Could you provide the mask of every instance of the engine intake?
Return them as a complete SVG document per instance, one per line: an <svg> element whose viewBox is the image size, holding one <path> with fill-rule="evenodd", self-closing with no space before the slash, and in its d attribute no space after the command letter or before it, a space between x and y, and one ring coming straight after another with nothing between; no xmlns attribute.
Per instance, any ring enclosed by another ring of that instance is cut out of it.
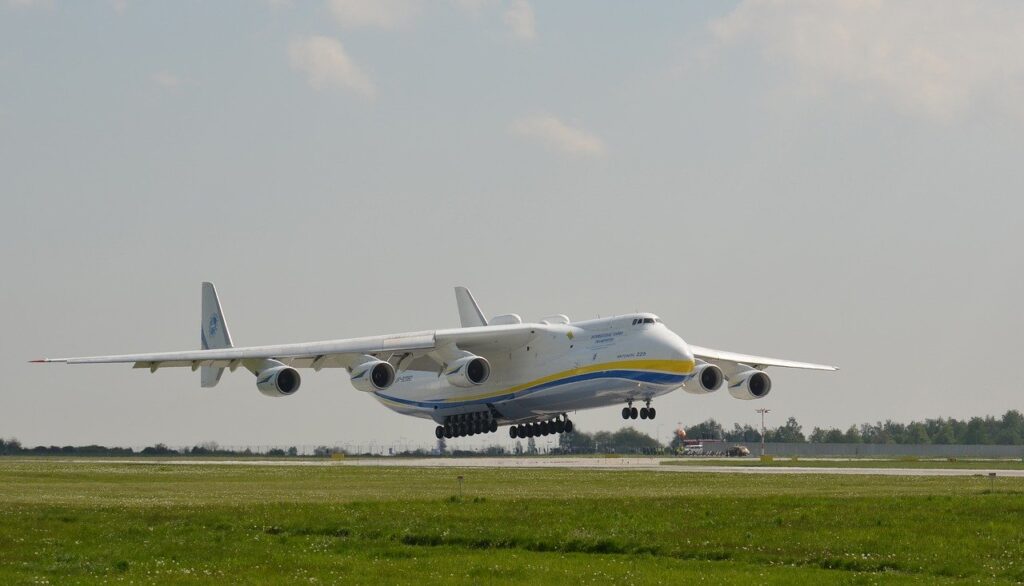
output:
<svg viewBox="0 0 1024 586"><path fill-rule="evenodd" d="M469 387L482 384L487 381L490 375L490 366L488 362L484 357L472 356L466 356L449 364L446 373L446 377L449 383L455 386L462 387Z"/></svg>
<svg viewBox="0 0 1024 586"><path fill-rule="evenodd" d="M365 392L373 392L389 388L395 380L396 376L395 369L389 362L378 360L374 360L366 362L355 367L352 370L351 382L356 389Z"/></svg>
<svg viewBox="0 0 1024 586"><path fill-rule="evenodd" d="M281 397L293 395L299 388L301 383L301 378L297 370L287 366L281 365L260 371L257 375L257 387L263 395L271 397Z"/></svg>
<svg viewBox="0 0 1024 586"><path fill-rule="evenodd" d="M721 386L724 380L724 374L718 366L706 363L702 363L697 366L693 377L683 384L683 390L692 394L707 394L717 391Z"/></svg>
<svg viewBox="0 0 1024 586"><path fill-rule="evenodd" d="M737 399L748 400L761 399L768 395L772 386L770 377L763 372L756 370L749 370L740 373L730 378L729 383L729 393Z"/></svg>

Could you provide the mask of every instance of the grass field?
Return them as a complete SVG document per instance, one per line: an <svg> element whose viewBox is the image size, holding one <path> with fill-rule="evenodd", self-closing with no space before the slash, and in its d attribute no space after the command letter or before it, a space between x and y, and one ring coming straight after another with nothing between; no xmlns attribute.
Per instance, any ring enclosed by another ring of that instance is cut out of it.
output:
<svg viewBox="0 0 1024 586"><path fill-rule="evenodd" d="M599 583L959 583L1024 582L1024 480L1004 478L961 478L792 475L768 476L548 469L428 469L377 467L293 467L0 460L0 583L196 583L200 582L257 583ZM459 499L456 475L464 476L463 496Z"/></svg>

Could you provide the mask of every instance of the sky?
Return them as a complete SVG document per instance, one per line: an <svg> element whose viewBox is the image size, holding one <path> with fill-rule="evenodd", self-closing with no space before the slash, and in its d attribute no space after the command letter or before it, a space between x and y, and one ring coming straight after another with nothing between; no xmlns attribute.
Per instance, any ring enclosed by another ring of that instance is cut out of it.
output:
<svg viewBox="0 0 1024 586"><path fill-rule="evenodd" d="M768 407L770 427L794 416L806 429L877 421L993 415L1024 407L1017 367L1024 327L1024 4L1017 2L874 1L600 2L356 0L179 2L0 0L0 328L0 435L36 444L282 445L433 442L433 423L397 415L351 387L343 371L307 372L295 397L264 398L247 372L228 373L215 389L200 389L198 373L173 368L153 374L123 366L31 365L29 358L197 349L201 280L216 282L236 345L299 342L458 326L453 286L469 286L488 315L516 312L528 320L559 312L578 320L642 310L656 313L688 342L708 347L841 366L837 374L772 369L773 393L761 402L674 393L657 400L658 420L627 423L666 441L673 428L706 420L758 424L757 407ZM576 413L581 430L619 429L618 407ZM453 446L508 441L501 433L449 442Z"/></svg>

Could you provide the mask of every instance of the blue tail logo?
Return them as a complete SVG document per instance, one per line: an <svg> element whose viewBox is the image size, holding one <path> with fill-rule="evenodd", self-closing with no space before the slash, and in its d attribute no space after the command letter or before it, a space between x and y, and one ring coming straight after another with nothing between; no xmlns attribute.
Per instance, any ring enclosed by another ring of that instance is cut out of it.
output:
<svg viewBox="0 0 1024 586"><path fill-rule="evenodd" d="M216 314L215 314L210 317L209 324L209 335L212 337L216 335L218 326L218 318Z"/></svg>

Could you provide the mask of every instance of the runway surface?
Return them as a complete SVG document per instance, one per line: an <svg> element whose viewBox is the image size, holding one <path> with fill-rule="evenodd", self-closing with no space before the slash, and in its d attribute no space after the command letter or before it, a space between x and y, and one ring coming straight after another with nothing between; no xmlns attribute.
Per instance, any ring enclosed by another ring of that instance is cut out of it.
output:
<svg viewBox="0 0 1024 586"><path fill-rule="evenodd" d="M1024 469L900 468L879 467L875 468L788 466L765 467L752 465L716 465L714 459L703 460L706 464L663 465L664 458L634 457L612 458L553 457L495 458L484 457L456 458L418 458L382 457L378 458L349 458L338 460L253 460L189 459L108 459L92 461L98 463L115 463L191 465L290 466L421 467L426 468L548 468L638 471L677 473L770 474L870 475L893 476L987 476L993 473L999 477L1024 478ZM68 460L85 463L90 460Z"/></svg>

